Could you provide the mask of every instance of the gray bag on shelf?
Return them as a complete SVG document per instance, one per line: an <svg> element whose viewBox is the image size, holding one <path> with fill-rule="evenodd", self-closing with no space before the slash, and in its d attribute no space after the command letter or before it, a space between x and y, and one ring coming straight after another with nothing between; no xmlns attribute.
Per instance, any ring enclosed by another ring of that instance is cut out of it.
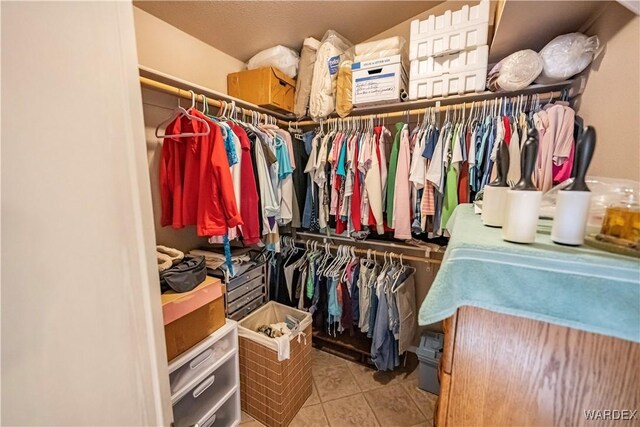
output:
<svg viewBox="0 0 640 427"><path fill-rule="evenodd" d="M205 280L207 271L204 257L200 256L195 257L187 255L184 260L172 267L160 273L161 290L163 293L170 290L180 293L191 291L197 286Z"/></svg>

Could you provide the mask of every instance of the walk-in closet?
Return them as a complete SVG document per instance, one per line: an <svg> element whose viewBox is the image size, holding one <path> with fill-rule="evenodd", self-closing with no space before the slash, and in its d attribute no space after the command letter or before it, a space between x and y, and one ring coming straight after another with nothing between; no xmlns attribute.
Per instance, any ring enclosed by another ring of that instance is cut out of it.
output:
<svg viewBox="0 0 640 427"><path fill-rule="evenodd" d="M638 425L640 419L640 0L579 1L457 0L440 1L0 1L2 130L1 193L1 424L6 426L397 427Z"/></svg>

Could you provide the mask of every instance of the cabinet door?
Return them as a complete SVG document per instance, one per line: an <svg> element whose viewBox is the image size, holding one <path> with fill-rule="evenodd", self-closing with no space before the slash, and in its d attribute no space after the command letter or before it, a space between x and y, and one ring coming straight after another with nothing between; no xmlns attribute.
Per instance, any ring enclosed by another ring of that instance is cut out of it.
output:
<svg viewBox="0 0 640 427"><path fill-rule="evenodd" d="M448 318L443 321L444 345L442 357L440 362L443 371L449 374L451 374L452 365L456 330L456 322L457 314L455 314Z"/></svg>
<svg viewBox="0 0 640 427"><path fill-rule="evenodd" d="M586 420L585 411L612 409L636 411L640 403L640 371L637 366L640 361L640 344L523 318L496 313L473 307L463 307L458 311L449 403L447 410L447 424L454 426L532 426L589 425L594 423Z"/></svg>

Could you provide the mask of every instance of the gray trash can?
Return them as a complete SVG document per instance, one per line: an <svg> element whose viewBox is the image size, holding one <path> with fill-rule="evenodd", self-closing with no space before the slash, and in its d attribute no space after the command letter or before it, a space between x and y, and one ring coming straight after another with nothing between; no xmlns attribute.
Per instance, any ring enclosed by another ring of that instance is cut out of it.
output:
<svg viewBox="0 0 640 427"><path fill-rule="evenodd" d="M419 368L419 375L418 384L421 389L437 395L439 394L440 386L438 379L438 365L442 353L444 334L433 332L427 332L421 336L420 345L417 350L417 355L420 363Z"/></svg>

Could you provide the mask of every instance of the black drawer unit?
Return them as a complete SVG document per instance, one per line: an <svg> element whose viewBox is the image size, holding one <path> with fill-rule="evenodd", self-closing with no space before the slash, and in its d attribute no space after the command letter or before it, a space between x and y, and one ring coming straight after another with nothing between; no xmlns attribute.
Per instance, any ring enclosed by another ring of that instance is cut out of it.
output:
<svg viewBox="0 0 640 427"><path fill-rule="evenodd" d="M268 291L268 287L266 281L266 264L262 263L252 268L240 275L229 280L226 285L225 302L226 317L236 321L240 320L261 306L269 300Z"/></svg>

